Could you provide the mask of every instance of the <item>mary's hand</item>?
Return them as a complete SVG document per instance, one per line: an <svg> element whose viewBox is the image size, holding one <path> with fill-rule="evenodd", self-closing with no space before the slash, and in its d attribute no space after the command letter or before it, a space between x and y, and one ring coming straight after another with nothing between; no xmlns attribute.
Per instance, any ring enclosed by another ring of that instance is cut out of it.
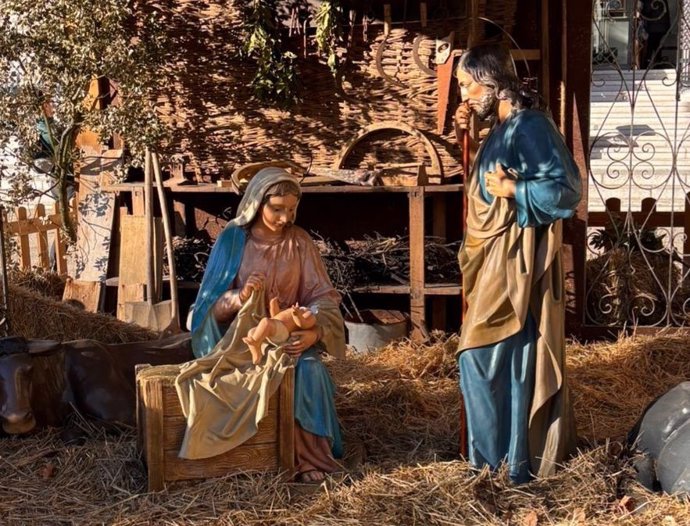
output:
<svg viewBox="0 0 690 526"><path fill-rule="evenodd" d="M285 352L294 357L298 357L305 351L317 343L320 338L319 328L315 327L307 330L300 330L292 332L290 338L290 343L284 347Z"/></svg>
<svg viewBox="0 0 690 526"><path fill-rule="evenodd" d="M246 283L240 292L239 295L240 302L243 304L248 300L254 290L259 291L263 289L265 281L265 275L260 272L253 272L249 277Z"/></svg>

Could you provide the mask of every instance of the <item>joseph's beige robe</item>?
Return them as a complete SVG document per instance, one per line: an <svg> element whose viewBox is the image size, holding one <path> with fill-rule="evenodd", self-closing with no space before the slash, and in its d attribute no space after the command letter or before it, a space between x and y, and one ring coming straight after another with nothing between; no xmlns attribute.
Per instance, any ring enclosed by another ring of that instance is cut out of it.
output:
<svg viewBox="0 0 690 526"><path fill-rule="evenodd" d="M564 334L565 288L561 257L562 224L560 220L542 228L520 227L517 222L514 200L498 198L488 205L481 195L477 174L469 179L468 194L469 203L465 241L459 256L468 308L464 319L459 351L495 344L518 333L525 325L528 308L534 318L538 332L536 348L535 386L530 410L528 440L532 472L540 476L553 474L557 464L563 461L574 449L576 433L565 375L565 339Z"/></svg>

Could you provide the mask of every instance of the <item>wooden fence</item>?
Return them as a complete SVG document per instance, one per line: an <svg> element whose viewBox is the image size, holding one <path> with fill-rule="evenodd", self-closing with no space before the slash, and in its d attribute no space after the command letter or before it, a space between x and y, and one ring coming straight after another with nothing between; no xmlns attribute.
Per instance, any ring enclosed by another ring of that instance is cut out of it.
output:
<svg viewBox="0 0 690 526"><path fill-rule="evenodd" d="M655 198L646 198L641 201L641 211L631 212L634 223L639 228L651 229L665 227L672 227L684 230L685 236L683 244L683 255L690 255L690 194L687 193L683 210L661 212L656 210L657 202ZM617 198L610 198L605 201L607 211L601 212L588 212L588 227L605 227L611 224L611 217L624 219L626 213L621 211L621 201Z"/></svg>
<svg viewBox="0 0 690 526"><path fill-rule="evenodd" d="M47 214L44 204L36 205L31 218L26 207L18 207L14 210L8 210L5 225L5 231L8 236L16 239L18 247L19 266L23 270L29 270L35 267L51 270L49 237L53 237L56 270L61 275L67 275L66 250L66 245L61 235L60 230L62 223L57 202L52 208L52 213ZM49 236L52 231L53 235Z"/></svg>

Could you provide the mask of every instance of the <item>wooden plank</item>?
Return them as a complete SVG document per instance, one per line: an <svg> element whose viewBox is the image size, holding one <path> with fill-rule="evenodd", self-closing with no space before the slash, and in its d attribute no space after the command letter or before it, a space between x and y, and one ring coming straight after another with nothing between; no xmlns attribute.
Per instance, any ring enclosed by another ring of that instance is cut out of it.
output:
<svg viewBox="0 0 690 526"><path fill-rule="evenodd" d="M400 193L409 193L415 187L371 186L350 185L344 184L330 184L332 185L314 186L306 186L302 188L302 193ZM227 193L238 194L233 188L227 187L221 187L211 184L183 185L165 184L166 188L172 193L186 194L207 193ZM132 193L142 191L143 187L142 183L134 182L132 183L124 183L109 185L103 188L106 192L123 192ZM425 187L427 192L458 192L463 189L463 185L459 183L451 184L431 184Z"/></svg>
<svg viewBox="0 0 690 526"><path fill-rule="evenodd" d="M143 216L145 212L145 203L143 187L140 189L136 189L132 191L132 214L136 216Z"/></svg>
<svg viewBox="0 0 690 526"><path fill-rule="evenodd" d="M84 281L78 280L68 277L65 284L65 288L63 294L63 300L84 309L89 312L98 312L100 304L101 295L103 287L103 283L98 281Z"/></svg>
<svg viewBox="0 0 690 526"><path fill-rule="evenodd" d="M353 292L362 293L394 294L401 294L405 295L410 294L410 285L395 284L397 285L367 285L356 287Z"/></svg>
<svg viewBox="0 0 690 526"><path fill-rule="evenodd" d="M295 431L294 408L294 368L289 368L283 378L279 390L279 402L280 406L279 415L279 460L280 468L288 477L292 477L295 467L295 440L294 435Z"/></svg>
<svg viewBox="0 0 690 526"><path fill-rule="evenodd" d="M187 425L186 419L182 416L168 417L166 413L163 423L163 433L164 439L160 446L163 450L177 452L179 451L183 440ZM258 444L277 444L279 436L278 411L277 406L272 410L270 410L259 424L257 428L257 433L239 447Z"/></svg>
<svg viewBox="0 0 690 526"><path fill-rule="evenodd" d="M161 217L153 217L153 265L154 279L153 302L159 302L163 297L163 262L165 247L163 226Z"/></svg>
<svg viewBox="0 0 690 526"><path fill-rule="evenodd" d="M480 12L479 5L479 0L470 0L469 13L470 21L467 44L467 48L471 47L477 43L478 34L478 28Z"/></svg>
<svg viewBox="0 0 690 526"><path fill-rule="evenodd" d="M143 396L141 384L138 379L138 373L152 366L149 364L135 364L135 371L136 384L135 388L136 418L137 440L137 450L146 454L145 447L145 439L146 413L143 401Z"/></svg>
<svg viewBox="0 0 690 526"><path fill-rule="evenodd" d="M55 260L57 273L62 276L68 274L66 254L67 246L61 230L62 221L60 217L60 207L58 203L55 203L53 207L53 217L59 218L56 222L56 228L54 232Z"/></svg>
<svg viewBox="0 0 690 526"><path fill-rule="evenodd" d="M419 341L428 338L425 316L425 307L424 286L425 274L424 251L424 220L425 216L424 187L417 187L409 195L409 226L410 248L410 312L412 327L412 338Z"/></svg>
<svg viewBox="0 0 690 526"><path fill-rule="evenodd" d="M118 285L117 308L117 318L121 320L125 320L127 315L126 310L126 304L132 302L144 301L145 297L145 291L146 287L144 283L126 284L121 283Z"/></svg>
<svg viewBox="0 0 690 526"><path fill-rule="evenodd" d="M18 231L17 233L19 240L21 267L24 270L31 270L31 256L29 239L28 235L22 233ZM18 207L16 210L17 220L18 225L22 222L27 220L27 211L25 207ZM8 232L12 234L13 233L10 225L8 225Z"/></svg>
<svg viewBox="0 0 690 526"><path fill-rule="evenodd" d="M69 274L76 279L87 281L106 281L112 236L112 231L116 206L116 197L109 193L100 190L100 179L103 174L102 156L101 151L85 151L83 156L79 174L79 186L76 211L77 238L76 249L69 257Z"/></svg>
<svg viewBox="0 0 690 526"><path fill-rule="evenodd" d="M179 458L176 451L167 451L163 453L164 479L169 481L219 477L234 473L269 470L278 470L277 444L259 444L245 447L241 446L224 454L205 459L192 460ZM151 480L149 480L149 490L154 490L151 486Z"/></svg>
<svg viewBox="0 0 690 526"><path fill-rule="evenodd" d="M164 414L163 410L162 387L161 383L155 381L141 380L141 386L142 402L145 408L144 449L146 453L146 460L148 476L148 491L159 491L164 488L166 469L166 458L160 445L163 441L163 420Z"/></svg>
<svg viewBox="0 0 690 526"><path fill-rule="evenodd" d="M549 23L549 0L541 0L541 59L540 63L541 69L541 95L546 106L548 106L550 99L550 66L549 62L550 58L549 52L550 46L550 37L548 29Z"/></svg>
<svg viewBox="0 0 690 526"><path fill-rule="evenodd" d="M43 230L38 233L37 238L38 242L39 262L39 266L45 270L50 270L51 266L49 257L48 244L48 239L47 230ZM46 219L46 212L44 204L37 204L35 210L35 217L38 221L43 223Z"/></svg>
<svg viewBox="0 0 690 526"><path fill-rule="evenodd" d="M59 227L59 223L52 221L52 216L47 216L47 218L31 218L19 221L15 221L8 223L6 231L7 235L22 236L26 236L34 234L47 233L54 230Z"/></svg>
<svg viewBox="0 0 690 526"><path fill-rule="evenodd" d="M447 296L460 295L462 292L462 286L456 284L440 283L438 284L429 284L425 285L424 290L424 295L437 296Z"/></svg>
<svg viewBox="0 0 690 526"><path fill-rule="evenodd" d="M392 25L392 21L391 4L386 2L383 7L384 19L384 35L387 37L390 33Z"/></svg>
<svg viewBox="0 0 690 526"><path fill-rule="evenodd" d="M142 264L147 247L146 238L146 218L142 216L125 215L121 217L120 233L121 233L119 277L120 284L146 283L146 266Z"/></svg>
<svg viewBox="0 0 690 526"><path fill-rule="evenodd" d="M196 282L186 281L178 281L178 288L181 289L196 290L200 287L200 283ZM117 287L119 284L119 277L115 276L116 277L108 278L105 282L106 287ZM169 276L165 275L167 276L163 276L163 282L165 283L169 282Z"/></svg>
<svg viewBox="0 0 690 526"><path fill-rule="evenodd" d="M537 61L541 60L541 53L540 49L510 49L511 55L515 61L525 60L528 61Z"/></svg>

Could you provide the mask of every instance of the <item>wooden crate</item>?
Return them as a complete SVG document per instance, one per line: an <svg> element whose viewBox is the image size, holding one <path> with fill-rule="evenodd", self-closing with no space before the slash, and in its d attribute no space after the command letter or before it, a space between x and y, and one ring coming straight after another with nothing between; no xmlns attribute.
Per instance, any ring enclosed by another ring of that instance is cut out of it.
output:
<svg viewBox="0 0 690 526"><path fill-rule="evenodd" d="M294 369L288 369L276 394L270 399L268 415L259 424L257 434L242 445L224 454L206 459L192 460L179 458L178 453L185 433L186 423L174 385L174 379L179 369L175 366L137 366L137 423L139 448L143 453L147 467L149 492L163 490L166 482L217 477L239 472L273 470L292 474L294 470L294 416L293 407L294 385Z"/></svg>

